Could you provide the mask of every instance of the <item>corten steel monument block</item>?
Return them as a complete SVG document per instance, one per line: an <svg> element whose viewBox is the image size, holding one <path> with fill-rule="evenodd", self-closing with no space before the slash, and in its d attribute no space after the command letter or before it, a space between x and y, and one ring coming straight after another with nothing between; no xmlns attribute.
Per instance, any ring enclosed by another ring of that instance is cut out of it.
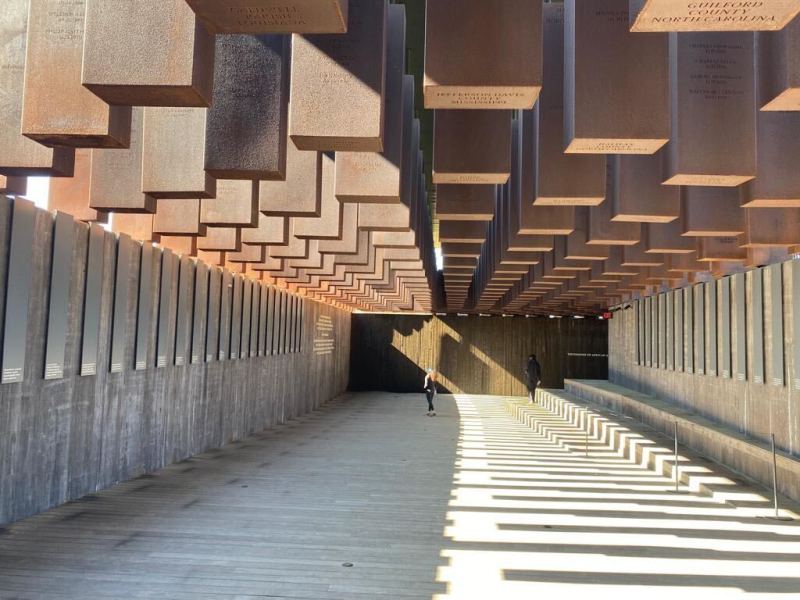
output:
<svg viewBox="0 0 800 600"><path fill-rule="evenodd" d="M288 244L289 230L289 217L269 216L260 212L258 218L258 226L253 228L242 228L241 233L241 239L242 243L257 245L284 245Z"/></svg>
<svg viewBox="0 0 800 600"><path fill-rule="evenodd" d="M163 199L158 201L157 208L153 220L152 228L154 233L161 235L182 236L194 236L205 235L207 229L200 221L200 213L201 199Z"/></svg>
<svg viewBox="0 0 800 600"><path fill-rule="evenodd" d="M566 0L565 5L565 136L566 153L651 154L667 143L670 134L668 79L668 36L664 34L636 34L629 31L628 0Z"/></svg>
<svg viewBox="0 0 800 600"><path fill-rule="evenodd" d="M205 198L214 197L216 193L216 180L204 171L206 122L208 109L184 107L149 107L144 109L143 161L142 170L142 191L156 198Z"/></svg>
<svg viewBox="0 0 800 600"><path fill-rule="evenodd" d="M495 208L496 190L494 185L453 185L441 184L436 186L436 211L439 218L443 220L490 221L494 218Z"/></svg>
<svg viewBox="0 0 800 600"><path fill-rule="evenodd" d="M439 184L503 184L507 182L511 171L511 110L436 110L434 121L433 182Z"/></svg>
<svg viewBox="0 0 800 600"><path fill-rule="evenodd" d="M662 185L662 175L663 159L660 153L655 155L618 155L608 158L614 161L614 179L613 194L607 199L612 205L612 221L649 223L668 223L676 220L679 216L680 204L680 191L678 187Z"/></svg>
<svg viewBox="0 0 800 600"><path fill-rule="evenodd" d="M716 261L741 261L747 259L747 249L741 246L742 241L739 236L710 236L697 238L697 261L705 263ZM708 264L705 270L708 269Z"/></svg>
<svg viewBox="0 0 800 600"><path fill-rule="evenodd" d="M4 194L19 195L24 195L27 191L27 177L9 177L0 175L0 193Z"/></svg>
<svg viewBox="0 0 800 600"><path fill-rule="evenodd" d="M193 236L179 236L159 235L157 244L163 248L171 250L175 253L182 256L194 256L197 252L197 237Z"/></svg>
<svg viewBox="0 0 800 600"><path fill-rule="evenodd" d="M682 236L682 226L681 221L677 219L669 223L647 223L643 225L642 236L642 244L647 253L673 254L694 253L696 246L694 238Z"/></svg>
<svg viewBox="0 0 800 600"><path fill-rule="evenodd" d="M214 79L213 105L209 111L207 123L205 169L212 176L224 179L283 180L286 175L286 153L288 116L290 41L287 36L226 35L217 37Z"/></svg>
<svg viewBox="0 0 800 600"><path fill-rule="evenodd" d="M742 188L718 187L681 187L681 216L682 236L735 236L744 232L744 212L741 208L743 192Z"/></svg>
<svg viewBox="0 0 800 600"><path fill-rule="evenodd" d="M797 158L800 152L800 112L785 112L759 111L756 116L756 130L757 134L756 151L756 178L745 185L745 207L766 207L783 208L800 206L800 171L797 167Z"/></svg>
<svg viewBox="0 0 800 600"><path fill-rule="evenodd" d="M58 210L71 215L77 220L104 223L108 222L108 212L96 210L90 207L89 198L90 179L92 158L90 149L78 149L75 154L75 167L73 177L60 177L51 179L48 203L49 210L54 211Z"/></svg>
<svg viewBox="0 0 800 600"><path fill-rule="evenodd" d="M84 86L109 104L135 106L175 106L206 107L211 104L214 67L214 38L197 19L184 0L86 0L86 31L83 53L82 81Z"/></svg>
<svg viewBox="0 0 800 600"><path fill-rule="evenodd" d="M186 0L189 5L211 32L233 34L238 33L251 34L284 33L343 33L347 32L348 14L348 0Z"/></svg>
<svg viewBox="0 0 800 600"><path fill-rule="evenodd" d="M501 2L487 2L483 0L429 0L426 4L424 101L427 109L529 109L533 107L542 86L542 2L535 0L508 0Z"/></svg>
<svg viewBox="0 0 800 600"><path fill-rule="evenodd" d="M387 51L385 117L383 152L337 152L336 163L336 195L342 202L400 202L404 149L409 144L403 137L409 130L413 116L413 77L405 78L405 35L406 27L404 6L390 4L388 14L388 47Z"/></svg>
<svg viewBox="0 0 800 600"><path fill-rule="evenodd" d="M205 251L234 252L238 252L241 248L240 228L232 227L207 227L205 235L198 238L197 249Z"/></svg>
<svg viewBox="0 0 800 600"><path fill-rule="evenodd" d="M800 244L800 208L794 207L792 208L749 208L743 209L745 220L745 229L742 246L749 248L766 247L787 247Z"/></svg>
<svg viewBox="0 0 800 600"><path fill-rule="evenodd" d="M110 106L81 85L82 58L84 38L85 0L31 0L29 9L21 132L28 137L46 145L84 147L125 148L129 145L131 112L130 106Z"/></svg>
<svg viewBox="0 0 800 600"><path fill-rule="evenodd" d="M758 88L758 106L765 111L800 111L800 62L797 57L800 50L800 18L796 18L781 31L771 32L761 32L756 35Z"/></svg>
<svg viewBox="0 0 800 600"><path fill-rule="evenodd" d="M132 113L130 145L128 149L96 149L92 151L92 163L90 194L90 205L96 209L116 212L140 212L153 213L156 209L156 199L141 192L142 183L143 109L139 107L133 107Z"/></svg>
<svg viewBox="0 0 800 600"><path fill-rule="evenodd" d="M263 181L259 182L260 211L266 214L276 216L320 216L321 202L322 154L315 151L300 151L290 141L287 145L286 178L282 181Z"/></svg>
<svg viewBox="0 0 800 600"><path fill-rule="evenodd" d="M229 180L219 179L216 184L216 198L201 199L200 222L204 224L218 226L234 226L250 228L257 227L259 216L259 185L258 181L236 180Z"/></svg>
<svg viewBox="0 0 800 600"><path fill-rule="evenodd" d="M111 218L111 228L114 233L123 233L128 235L135 240L142 241L150 241L154 239L153 228L154 215L150 214L121 213L119 214L113 214Z"/></svg>
<svg viewBox="0 0 800 600"><path fill-rule="evenodd" d="M336 163L340 158L341 154L327 153L320 153L322 162L321 191L321 202L320 215L316 217L294 217L292 220L294 228L294 235L301 238L326 239L341 240L343 233L343 207L335 195Z"/></svg>
<svg viewBox="0 0 800 600"><path fill-rule="evenodd" d="M754 33L672 33L670 37L670 80L672 104L672 132L665 152L664 181L667 185L738 186L756 176L755 137Z"/></svg>
<svg viewBox="0 0 800 600"><path fill-rule="evenodd" d="M699 2L691 0L631 0L631 30L635 32L704 31L738 31L777 30L782 28L800 12L800 3L796 0L786 0Z"/></svg>
<svg viewBox="0 0 800 600"><path fill-rule="evenodd" d="M289 133L292 141L302 150L371 152L383 152L386 50L387 42L387 0L350 0L348 33L332 35L293 35L292 54Z"/></svg>
<svg viewBox="0 0 800 600"><path fill-rule="evenodd" d="M562 205L567 206L596 205L603 201L605 194L605 159L601 156L564 153L564 5L551 3L544 6L544 56L543 87L539 100L534 108L536 181L534 205Z"/></svg>
<svg viewBox="0 0 800 600"><path fill-rule="evenodd" d="M27 30L28 0L6 0L0 13L0 92L0 173L19 176L36 175L71 176L73 172L74 150L65 148L49 148L21 135L21 126Z"/></svg>

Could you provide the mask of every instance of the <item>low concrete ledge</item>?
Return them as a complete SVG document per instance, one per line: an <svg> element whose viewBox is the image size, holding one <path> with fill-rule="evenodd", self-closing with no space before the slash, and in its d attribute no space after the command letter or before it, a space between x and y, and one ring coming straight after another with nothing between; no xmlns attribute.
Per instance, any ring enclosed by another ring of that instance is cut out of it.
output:
<svg viewBox="0 0 800 600"><path fill-rule="evenodd" d="M603 380L565 380L565 391L574 397L636 420L671 438L675 422L678 426L679 443L739 474L771 489L772 485L772 459L771 448L760 442L699 415L656 398ZM778 485L779 493L800 503L800 461L782 452L777 454Z"/></svg>

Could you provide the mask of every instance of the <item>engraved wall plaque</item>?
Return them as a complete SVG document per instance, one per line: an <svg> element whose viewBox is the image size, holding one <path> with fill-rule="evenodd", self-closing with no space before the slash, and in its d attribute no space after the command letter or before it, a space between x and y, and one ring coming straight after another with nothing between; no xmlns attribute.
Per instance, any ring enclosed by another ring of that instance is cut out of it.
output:
<svg viewBox="0 0 800 600"><path fill-rule="evenodd" d="M258 346L258 356L265 356L269 354L268 339L267 337L268 333L268 312L269 288L263 284L259 285L260 303L259 329Z"/></svg>
<svg viewBox="0 0 800 600"><path fill-rule="evenodd" d="M792 292L791 295L792 359L793 388L800 391L800 344L797 343L800 338L800 262L793 260L790 264L791 288Z"/></svg>
<svg viewBox="0 0 800 600"><path fill-rule="evenodd" d="M91 150L86 149L79 149L75 152L74 163L74 175L70 177L59 177L51 179L48 200L48 208L52 211L62 211L70 214L77 219L88 223L95 222L104 223L108 221L108 213L90 207L90 178L92 166Z"/></svg>
<svg viewBox="0 0 800 600"><path fill-rule="evenodd" d="M635 303L636 309L637 346L637 365L643 366L645 363L645 354L644 350L645 346L645 328L644 305L644 301L640 300Z"/></svg>
<svg viewBox="0 0 800 600"><path fill-rule="evenodd" d="M658 311L659 315L658 334L658 338L657 342L659 347L659 368L663 369L667 369L667 349L669 348L668 341L668 333L667 329L668 321L668 313L666 299L666 293L658 294Z"/></svg>
<svg viewBox="0 0 800 600"><path fill-rule="evenodd" d="M800 37L800 19L795 18L780 31L762 32L756 35L758 65L759 105L762 111L800 111L800 66L796 59L796 50Z"/></svg>
<svg viewBox="0 0 800 600"><path fill-rule="evenodd" d="M233 295L233 287L234 275L228 269L224 269L221 280L220 321L218 341L218 359L221 361L228 360L230 355L232 323Z"/></svg>
<svg viewBox="0 0 800 600"><path fill-rule="evenodd" d="M275 354L274 334L275 328L276 302L276 289L270 286L267 290L268 294L267 319L265 347L265 355L271 355Z"/></svg>
<svg viewBox="0 0 800 600"><path fill-rule="evenodd" d="M637 9L631 13L632 31L642 32L689 31L745 31L782 29L800 10L800 3L794 0L768 0L757 2L693 2L685 0L633 0Z"/></svg>
<svg viewBox="0 0 800 600"><path fill-rule="evenodd" d="M299 150L291 142L287 147L286 177L284 181L260 181L259 186L260 209L263 214L274 216L319 216L321 208L322 176L322 154L315 152L307 152Z"/></svg>
<svg viewBox="0 0 800 600"><path fill-rule="evenodd" d="M289 295L287 299L288 300L287 307L287 317L286 340L286 353L290 354L294 352L293 339L292 335L295 323L295 296Z"/></svg>
<svg viewBox="0 0 800 600"><path fill-rule="evenodd" d="M684 327L685 349L684 359L685 365L685 372L690 374L694 372L695 363L694 344L694 305L693 294L694 286L684 288L684 306L685 312Z"/></svg>
<svg viewBox="0 0 800 600"><path fill-rule="evenodd" d="M249 357L255 357L259 355L259 337L261 313L261 300L260 293L261 287L258 281L251 281L251 324L249 340Z"/></svg>
<svg viewBox="0 0 800 600"><path fill-rule="evenodd" d="M670 38L670 79L672 106L671 142L665 153L665 184L674 185L737 186L754 178L756 174L755 148L754 43L753 33L671 33ZM707 135L709 131L726 131L725 135ZM731 123L737 123L737 128L726 127Z"/></svg>
<svg viewBox="0 0 800 600"><path fill-rule="evenodd" d="M214 65L214 38L197 20L193 12L183 0L86 0L86 32L83 54L82 82L84 86L111 105L205 107L211 105Z"/></svg>
<svg viewBox="0 0 800 600"><path fill-rule="evenodd" d="M286 165L290 54L290 38L286 36L262 35L217 35L214 77L213 105L209 111L207 124L205 166L207 172L213 176L222 179L282 180L286 175Z"/></svg>
<svg viewBox="0 0 800 600"><path fill-rule="evenodd" d="M564 154L564 8L562 3L549 3L544 5L544 51L543 86L539 100L534 108L535 140L534 158L536 183L534 205L597 205L605 199L605 158L601 156L570 154Z"/></svg>
<svg viewBox="0 0 800 600"><path fill-rule="evenodd" d="M195 284L194 280L195 274L194 262L187 255L180 258L176 326L176 336L174 358L174 365L183 366L190 362L192 349L191 344L191 333L194 320L194 290Z"/></svg>
<svg viewBox="0 0 800 600"><path fill-rule="evenodd" d="M216 195L215 179L205 172L205 144L207 108L146 107L144 112L143 160L142 171L142 191L155 198L210 198Z"/></svg>
<svg viewBox="0 0 800 600"><path fill-rule="evenodd" d="M286 294L281 290L276 290L277 297L276 300L277 311L275 329L275 353L281 355L285 353L283 344L285 338L284 338L286 314Z"/></svg>
<svg viewBox="0 0 800 600"><path fill-rule="evenodd" d="M503 184L508 181L511 170L511 111L503 110L437 110L434 119L433 182L437 184Z"/></svg>
<svg viewBox="0 0 800 600"><path fill-rule="evenodd" d="M684 371L684 335L685 337L684 318L685 314L684 307L684 289L678 289L673 291L674 299L674 365L674 369L679 372Z"/></svg>
<svg viewBox="0 0 800 600"><path fill-rule="evenodd" d="M693 285L694 301L694 341L695 357L694 364L696 373L701 375L705 373L706 363L706 326L705 303L705 288L704 284Z"/></svg>
<svg viewBox="0 0 800 600"><path fill-rule="evenodd" d="M241 358L240 351L240 346L242 338L243 300L243 278L239 275L234 275L232 282L232 304L231 315L230 358L234 360Z"/></svg>
<svg viewBox="0 0 800 600"><path fill-rule="evenodd" d="M645 366L650 367L652 366L652 344L651 340L652 332L652 313L651 304L652 300L651 297L647 297L643 300L644 304L644 323L645 337L644 341L645 351Z"/></svg>
<svg viewBox="0 0 800 600"><path fill-rule="evenodd" d="M98 351L101 311L103 274L105 247L105 232L100 225L92 225L89 230L89 239L86 263L85 288L84 297L80 376L91 376L97 374Z"/></svg>
<svg viewBox="0 0 800 600"><path fill-rule="evenodd" d="M73 218L66 213L58 212L55 216L52 251L47 333L44 380L63 378L68 324L68 314L76 224Z"/></svg>
<svg viewBox="0 0 800 600"><path fill-rule="evenodd" d="M348 30L345 34L293 36L292 47L289 136L300 150L378 152L383 151L385 73L387 37L387 1L383 0L350 0Z"/></svg>
<svg viewBox="0 0 800 600"><path fill-rule="evenodd" d="M3 4L3 17L0 21L0 39L4 40L0 48L0 89L4 90L0 98L0 173L23 176L38 175L72 176L74 151L67 148L49 148L21 135L21 125L29 0L6 0Z"/></svg>
<svg viewBox="0 0 800 600"><path fill-rule="evenodd" d="M718 372L718 307L717 280L704 283L706 297L707 317L706 326L708 339L706 347L707 349L707 365L706 374L716 376Z"/></svg>
<svg viewBox="0 0 800 600"><path fill-rule="evenodd" d="M751 343L752 379L754 383L761 384L765 383L764 338L764 305L763 282L763 269L756 269L748 273L750 286L750 302L749 321L751 325L751 334L749 338Z"/></svg>
<svg viewBox="0 0 800 600"><path fill-rule="evenodd" d="M191 340L191 364L199 364L205 360L206 350L207 327L209 308L209 266L198 260L195 265L194 294L194 305Z"/></svg>
<svg viewBox="0 0 800 600"><path fill-rule="evenodd" d="M2 372L0 380L2 384L19 383L24 380L25 370L27 330L32 272L32 257L31 248L34 243L37 210L33 203L22 199L16 199L13 204L13 215L11 221L10 241L5 294L5 308L3 337Z"/></svg>
<svg viewBox="0 0 800 600"><path fill-rule="evenodd" d="M200 224L224 227L234 226L250 228L258 226L259 212L259 184L255 181L227 179L229 180L217 180L215 198L202 199L200 207Z"/></svg>
<svg viewBox="0 0 800 600"><path fill-rule="evenodd" d="M731 285L732 281L730 277L726 277L719 281L720 291L719 297L720 331L720 373L722 377L731 378L732 368L731 315Z"/></svg>
<svg viewBox="0 0 800 600"><path fill-rule="evenodd" d="M170 332L175 316L175 310L172 300L173 283L177 278L178 258L171 250L165 249L161 257L161 272L159 292L156 368L167 367L170 348Z"/></svg>
<svg viewBox="0 0 800 600"><path fill-rule="evenodd" d="M662 178L663 160L662 151L653 155L618 155L608 157L614 164L614 178L613 195L606 200L611 202L612 220L654 223L670 223L678 218L680 210L680 189L676 186L662 186Z"/></svg>
<svg viewBox="0 0 800 600"><path fill-rule="evenodd" d="M675 307L674 305L675 293L673 292L664 293L666 306L666 326L665 347L666 361L665 368L669 370L675 370L674 362L675 358L674 352L675 348L675 323L674 319L675 315Z"/></svg>
<svg viewBox="0 0 800 600"><path fill-rule="evenodd" d="M661 336L660 325L661 324L659 310L658 296L653 296L651 299L651 335L650 339L651 345L651 366L654 368L658 368L660 359L659 353Z"/></svg>
<svg viewBox="0 0 800 600"><path fill-rule="evenodd" d="M347 32L348 16L348 0L334 0L323 2L313 0L188 0L189 5L212 32L229 34L238 33L343 33Z"/></svg>
<svg viewBox="0 0 800 600"><path fill-rule="evenodd" d="M127 330L129 303L131 292L132 259L134 249L139 250L138 245L127 234L120 234L117 240L116 247L117 252L116 260L112 329L111 337L110 373L119 373L124 370L128 331Z"/></svg>
<svg viewBox="0 0 800 600"><path fill-rule="evenodd" d="M746 320L746 304L745 273L738 273L732 276L732 304L734 336L735 341L734 354L734 367L735 377L737 381L745 381L747 378L747 344L748 338Z"/></svg>
<svg viewBox="0 0 800 600"><path fill-rule="evenodd" d="M161 264L161 251L157 249L151 244L145 242L141 247L141 254L139 280L135 358L134 370L142 370L147 369L151 326L153 309L153 266Z"/></svg>
<svg viewBox="0 0 800 600"><path fill-rule="evenodd" d="M666 36L648 36L629 32L629 0L596 0L592 2L565 0L566 38L564 139L567 153L634 154L652 154L668 142L670 135L668 80L668 41Z"/></svg>
<svg viewBox="0 0 800 600"><path fill-rule="evenodd" d="M130 144L127 149L100 149L91 151L91 168L89 192L89 205L94 209L116 212L153 213L156 207L155 199L141 192L142 178L143 109L135 106L132 110Z"/></svg>
<svg viewBox="0 0 800 600"><path fill-rule="evenodd" d="M531 109L538 96L542 85L542 3L535 0L515 0L499 3L488 3L482 0L431 0L426 3L424 101L427 109Z"/></svg>
<svg viewBox="0 0 800 600"><path fill-rule="evenodd" d="M130 142L131 106L110 106L81 85L81 75L86 9L85 0L30 0L29 8L21 130L24 135L43 144L58 146L126 148Z"/></svg>
<svg viewBox="0 0 800 600"><path fill-rule="evenodd" d="M770 345L769 355L770 359L770 381L773 386L783 386L785 379L784 336L783 289L783 263L769 265L766 269L768 273L769 289L769 301Z"/></svg>
<svg viewBox="0 0 800 600"><path fill-rule="evenodd" d="M239 358L249 358L250 354L250 339L252 327L253 314L252 293L253 282L249 279L244 279L242 283L242 321L239 352Z"/></svg>
<svg viewBox="0 0 800 600"><path fill-rule="evenodd" d="M221 308L223 304L222 289L222 271L215 267L209 267L209 274L208 303L208 309L206 327L207 334L205 348L205 362L213 362L219 358L219 343L222 325L221 314Z"/></svg>

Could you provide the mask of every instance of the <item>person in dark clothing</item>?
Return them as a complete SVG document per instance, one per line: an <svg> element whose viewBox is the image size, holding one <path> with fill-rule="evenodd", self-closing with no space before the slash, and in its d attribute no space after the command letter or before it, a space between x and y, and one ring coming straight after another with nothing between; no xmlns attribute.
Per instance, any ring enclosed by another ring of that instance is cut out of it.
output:
<svg viewBox="0 0 800 600"><path fill-rule="evenodd" d="M536 390L541 381L541 366L538 361L535 354L530 354L528 358L526 367L524 372L529 395L529 403L535 404Z"/></svg>
<svg viewBox="0 0 800 600"><path fill-rule="evenodd" d="M436 416L436 414L433 403L433 399L436 394L436 383L437 373L433 369L429 368L426 371L426 376L424 382L424 388L428 404L428 416Z"/></svg>

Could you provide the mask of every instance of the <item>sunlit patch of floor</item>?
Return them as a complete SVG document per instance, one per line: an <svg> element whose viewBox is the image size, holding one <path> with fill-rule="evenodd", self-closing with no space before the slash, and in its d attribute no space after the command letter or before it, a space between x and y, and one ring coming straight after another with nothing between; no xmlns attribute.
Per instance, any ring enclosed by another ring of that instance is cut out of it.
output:
<svg viewBox="0 0 800 600"><path fill-rule="evenodd" d="M505 410L502 398L455 396L462 422L453 485L437 582L445 584L447 592L434 595L433 599L530 600L536 598L664 598L800 598L800 521L771 521L771 501L757 489L743 487L704 465L684 466L725 489L711 494L684 487L676 494L673 481L628 459L599 439L586 444L584 431L542 409L535 428L518 422Z"/></svg>

